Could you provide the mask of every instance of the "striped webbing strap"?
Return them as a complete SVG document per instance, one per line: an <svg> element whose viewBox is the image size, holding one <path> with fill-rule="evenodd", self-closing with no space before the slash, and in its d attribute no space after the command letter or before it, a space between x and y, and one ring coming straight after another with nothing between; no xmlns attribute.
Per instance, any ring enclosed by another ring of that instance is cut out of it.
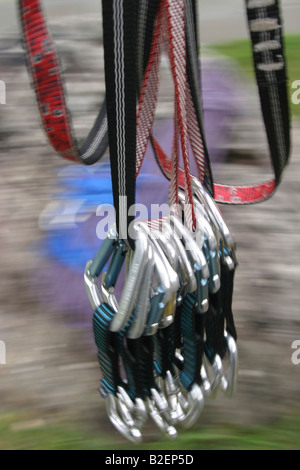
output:
<svg viewBox="0 0 300 470"><path fill-rule="evenodd" d="M136 18L137 6L134 1L117 0L111 1L103 1L104 48L107 106L109 130L109 140L113 187L118 229L121 238L127 239L127 228L131 221L130 217L127 218L128 210L135 202L135 189L136 177L140 171L152 130L158 96L160 56L163 42L169 54L175 90L175 115L174 124L175 130L174 149L172 161L172 179L170 187L170 203L178 203L178 181L179 147L182 153L184 164L186 204L187 210L186 216L188 225L192 227L197 226L193 209L193 197L190 173L188 139L188 123L186 102L192 100L187 81L187 71L185 28L185 0L161 0L154 24L150 51L140 93L136 116L136 98L138 90L137 69L138 65L136 50ZM199 132L195 140L198 145L196 152L199 159L199 178L203 181L204 168L201 136ZM122 223L126 219L126 226Z"/></svg>
<svg viewBox="0 0 300 470"><path fill-rule="evenodd" d="M137 112L136 108L137 100L137 73L136 48L138 0L102 0L103 18L103 27L105 74L110 157L111 163L113 192L118 234L121 239L128 240L127 229L134 217L129 215L129 208L135 204L136 170L136 128Z"/></svg>
<svg viewBox="0 0 300 470"><path fill-rule="evenodd" d="M67 106L64 82L59 59L52 36L47 24L40 0L18 0L24 46L26 53L28 69L31 76L38 103L41 118L44 129L53 148L61 156L69 160L86 164L93 164L101 158L108 146L108 129L106 113L106 106L104 102L96 119L92 129L84 143L79 145L76 139L71 120L71 116Z"/></svg>
<svg viewBox="0 0 300 470"><path fill-rule="evenodd" d="M290 154L290 126L289 105L287 91L287 78L279 0L245 0L252 45L254 62L262 112L270 150L271 159L274 171L274 178L261 183L241 186L213 184L212 192L216 201L220 203L235 204L248 204L261 202L269 198L280 183L284 169L288 163ZM203 128L201 124L201 107L199 101L200 94L196 92L199 81L196 72L198 66L197 53L197 41L194 40L196 16L188 14L190 0L186 0L186 36L189 61L188 78L190 89L194 90L192 106L189 105L189 124L196 122L191 117L195 111L198 122L198 130L194 125L189 127L189 137L192 145L193 139L202 137L203 149L205 154L206 152ZM172 181L172 161L164 152L157 141L152 137L152 142L156 157L161 169L167 178ZM180 187L184 190L186 174L179 168L178 181ZM203 183L209 188L209 168L207 165ZM199 144L193 147L194 154L199 148ZM203 170L198 165L199 173Z"/></svg>
<svg viewBox="0 0 300 470"><path fill-rule="evenodd" d="M202 137L199 131L197 117L192 102L192 96L187 77L187 61L185 17L185 1L162 0L158 11L157 20L154 30L152 45L140 94L137 125L137 176L140 171L148 142L151 135L157 101L159 85L159 70L161 49L164 44L169 56L175 92L174 107L174 136L172 156L170 160L170 205L178 203L179 171L180 153L183 157L184 169L180 171L184 181L183 185L186 197L186 219L188 226L192 228L196 226L193 204L193 199L190 170L189 136L192 147L193 153L197 161L199 179L203 183L206 166L204 147Z"/></svg>

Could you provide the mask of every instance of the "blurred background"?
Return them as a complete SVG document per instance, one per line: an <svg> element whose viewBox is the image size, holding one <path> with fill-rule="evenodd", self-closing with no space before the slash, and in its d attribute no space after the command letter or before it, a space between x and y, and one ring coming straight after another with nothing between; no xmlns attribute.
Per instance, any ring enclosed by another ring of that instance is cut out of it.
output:
<svg viewBox="0 0 300 470"><path fill-rule="evenodd" d="M111 201L110 172L108 155L100 164L87 168L62 161L52 150L42 129L35 98L25 64L15 1L0 0L0 79L6 83L6 104L0 105L0 340L5 342L7 350L6 365L0 365L0 449L131 449L113 429L107 419L104 404L97 391L100 376L91 324L92 314L83 283L83 272L86 261L92 257L100 244L96 232L98 222L97 207L102 203ZM175 449L242 448L299 448L300 420L299 394L300 382L300 366L292 362L292 343L300 338L300 197L299 193L300 171L300 105L291 104L293 153L281 186L273 198L265 203L248 207L222 207L223 214L237 242L239 266L236 278L234 305L240 360L239 384L236 396L230 400L218 396L216 400L208 402L199 425L188 433L183 431ZM205 128L216 181L239 184L261 181L270 173L269 157L252 70L250 49L242 0L200 0L199 17L202 61L201 66ZM44 5L64 70L69 105L78 139L86 137L101 105L104 93L101 9L100 0L44 0ZM282 0L291 96L293 81L300 80L299 52L300 48L300 6L298 0ZM172 143L172 93L167 60L162 62L161 92L156 119L156 134L166 151ZM138 187L138 201L148 204L165 201L168 190L149 149ZM171 449L174 444L165 442L154 428L148 425L142 449Z"/></svg>

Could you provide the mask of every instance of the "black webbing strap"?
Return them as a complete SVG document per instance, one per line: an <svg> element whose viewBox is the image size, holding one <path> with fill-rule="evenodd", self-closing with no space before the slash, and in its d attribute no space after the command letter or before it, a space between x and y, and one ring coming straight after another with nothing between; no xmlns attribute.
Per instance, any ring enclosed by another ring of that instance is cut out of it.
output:
<svg viewBox="0 0 300 470"><path fill-rule="evenodd" d="M135 204L136 172L136 108L137 86L136 50L137 26L137 16L138 0L102 0L103 14L103 28L107 111L113 191L118 233L120 238L124 240L128 239L127 227L134 218L128 216L128 208Z"/></svg>
<svg viewBox="0 0 300 470"><path fill-rule="evenodd" d="M271 152L271 156L277 186L280 182L283 171L288 162L290 151L290 121L288 99L286 83L287 81L287 75L286 64L284 56L284 45L282 31L282 24L279 4L279 0L267 0L256 2L250 0L246 0L248 23L251 37L254 62L256 77L260 96L262 113L265 124L268 140Z"/></svg>
<svg viewBox="0 0 300 470"><path fill-rule="evenodd" d="M159 5L161 0L139 0L138 5L138 16L137 39L137 59L138 81L139 91L141 88L144 75L148 62L150 55L151 50L154 26L156 17L158 10Z"/></svg>
<svg viewBox="0 0 300 470"><path fill-rule="evenodd" d="M199 62L198 58L199 50L197 26L197 6L195 0L186 0L186 25L187 61L187 73L188 83L190 88L196 114L198 125L202 139L203 147L204 147L205 161L204 184L211 194L213 196L213 178L204 129L202 104L201 99L202 95L201 90L201 83L199 69Z"/></svg>
<svg viewBox="0 0 300 470"><path fill-rule="evenodd" d="M248 21L251 38L257 82L263 117L269 144L271 159L274 171L274 177L260 183L240 186L215 184L211 188L212 181L207 150L205 143L205 136L203 131L200 86L197 76L197 71L199 67L198 57L197 36L195 26L196 17L195 4L192 0L186 0L186 24L187 60L188 68L187 72L188 80L193 100L193 107L197 116L199 130L193 135L201 134L205 158L205 169L204 182L217 202L237 205L258 203L271 197L281 180L283 171L288 163L290 155L290 126L289 103L287 89L287 80L281 17L279 0L245 0ZM152 137L152 142L155 154L160 167L167 179L171 179L171 162L158 143ZM179 174L179 186L184 189L184 174L180 169Z"/></svg>
<svg viewBox="0 0 300 470"><path fill-rule="evenodd" d="M237 331L235 325L233 313L232 309L233 301L234 283L235 273L235 269L230 270L227 264L221 264L221 281L222 303L222 324L228 333L232 336L235 341L237 341Z"/></svg>

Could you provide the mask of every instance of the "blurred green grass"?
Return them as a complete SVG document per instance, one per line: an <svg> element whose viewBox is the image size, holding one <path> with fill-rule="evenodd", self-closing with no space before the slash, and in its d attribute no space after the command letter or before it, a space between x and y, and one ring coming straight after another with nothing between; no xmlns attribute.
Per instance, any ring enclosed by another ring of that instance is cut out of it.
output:
<svg viewBox="0 0 300 470"><path fill-rule="evenodd" d="M242 69L248 78L255 80L254 75L251 46L248 40L240 40L238 41L230 42L214 46L214 49L221 54L229 57L235 61ZM289 89L290 98L295 90L292 89L292 83L297 80L300 80L300 58L299 54L300 48L300 35L287 35L285 38L285 49L288 69ZM297 105L293 104L291 98L290 102L291 106L291 112L293 116L300 118L300 104Z"/></svg>
<svg viewBox="0 0 300 470"><path fill-rule="evenodd" d="M105 450L109 451L124 450L128 451L147 450L157 451L162 450L174 451L187 450L300 450L299 440L300 430L300 414L298 412L278 422L265 426L258 427L215 425L198 427L191 431L185 432L181 431L178 441L171 441L162 439L154 442L137 445L116 441L112 430L100 435L89 434L77 429L72 429L62 425L46 424L39 425L36 429L31 429L30 421L23 416L5 415L0 416L0 450ZM22 429L22 424L26 427L29 429Z"/></svg>

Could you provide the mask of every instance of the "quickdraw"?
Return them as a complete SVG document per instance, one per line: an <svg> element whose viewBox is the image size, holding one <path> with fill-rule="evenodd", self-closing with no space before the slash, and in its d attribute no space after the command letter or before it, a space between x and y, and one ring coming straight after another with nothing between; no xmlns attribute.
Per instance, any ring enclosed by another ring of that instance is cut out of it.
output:
<svg viewBox="0 0 300 470"><path fill-rule="evenodd" d="M177 437L177 426L193 426L199 419L207 399L216 396L219 391L230 397L234 394L238 371L237 335L232 309L234 278L237 265L234 240L215 202L245 204L260 202L270 197L280 182L290 151L288 102L286 91L286 70L283 49L283 39L278 0L245 0L258 87L275 176L272 180L260 184L240 187L226 186L214 183L202 124L201 93L198 71L198 49L196 0L102 0L106 100L86 143L79 149L72 131L55 50L38 0L19 0L22 27L30 72L32 76L45 129L55 150L65 158L90 164L99 159L109 143L116 222L94 258L87 263L84 277L87 293L94 313L93 326L102 376L99 390L106 401L109 419L123 436L134 442L140 442L149 415L163 433L173 439ZM158 220L136 220L127 210L135 204L135 185L150 141L162 172L170 182L170 214ZM168 52L174 87L174 138L171 158L165 154L153 134L153 125L158 97L160 59L163 48ZM125 271L121 298L116 297L116 284ZM195 159L198 172L197 177L190 173L190 156Z"/></svg>

